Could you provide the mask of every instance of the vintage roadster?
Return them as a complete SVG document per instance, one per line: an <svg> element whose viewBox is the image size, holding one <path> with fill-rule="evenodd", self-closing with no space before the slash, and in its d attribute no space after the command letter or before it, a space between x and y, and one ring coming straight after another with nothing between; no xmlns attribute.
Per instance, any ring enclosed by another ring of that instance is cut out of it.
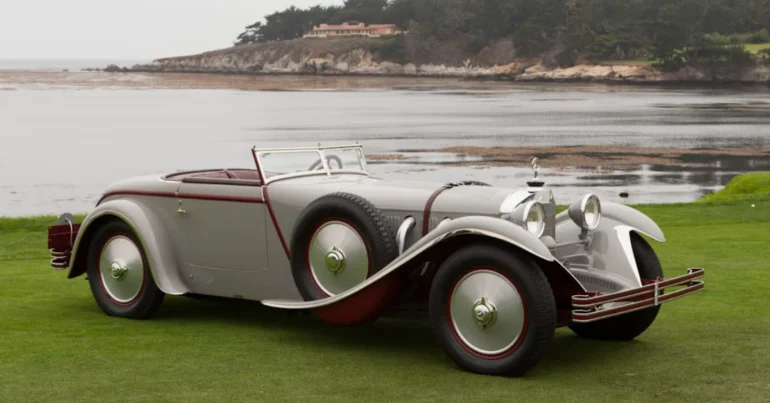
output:
<svg viewBox="0 0 770 403"><path fill-rule="evenodd" d="M252 149L255 169L210 169L128 179L111 185L82 223L75 223L70 214L63 214L49 230L48 245L55 269L69 269L68 279L86 274L95 301L107 315L129 318L148 318L160 307L165 295L201 295L256 300L269 307L310 312L327 322L340 325L365 324L385 315L418 317L429 321L446 353L463 369L483 374L523 375L543 357L557 327L567 326L582 337L610 340L631 340L642 333L656 320L661 304L703 289L703 269L691 268L678 277L664 279L660 262L645 237L664 243L664 233L649 217L625 205L601 201L589 193L557 215L553 194L538 180L536 160L532 162L536 177L520 190L474 182L440 184L394 181L370 176L361 145L319 147L283 149Z"/></svg>

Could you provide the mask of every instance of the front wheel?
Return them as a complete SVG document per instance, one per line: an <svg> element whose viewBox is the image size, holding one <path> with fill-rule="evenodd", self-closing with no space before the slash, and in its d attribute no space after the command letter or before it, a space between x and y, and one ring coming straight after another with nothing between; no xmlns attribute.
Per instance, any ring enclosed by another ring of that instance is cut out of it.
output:
<svg viewBox="0 0 770 403"><path fill-rule="evenodd" d="M137 236L129 225L122 221L114 220L97 229L89 248L87 267L88 279L92 293L98 305L107 315L135 319L144 319L153 315L161 305L165 295L154 282L145 253Z"/></svg>
<svg viewBox="0 0 770 403"><path fill-rule="evenodd" d="M542 357L550 345L557 322L556 305L547 279L534 261L526 255L495 246L474 245L458 250L441 265L432 284L429 303L431 321L438 340L456 364L469 371L482 374L520 376L532 368Z"/></svg>

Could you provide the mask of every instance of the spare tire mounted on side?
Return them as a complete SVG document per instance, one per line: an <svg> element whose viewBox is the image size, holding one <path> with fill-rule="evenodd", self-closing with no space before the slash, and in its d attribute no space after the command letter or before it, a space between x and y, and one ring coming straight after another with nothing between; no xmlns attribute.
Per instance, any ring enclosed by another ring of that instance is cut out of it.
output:
<svg viewBox="0 0 770 403"><path fill-rule="evenodd" d="M395 236L382 212L365 199L349 193L338 192L321 197L310 204L297 219L291 238L291 264L293 277L300 293L305 300L318 300L341 293L364 281L380 270L398 256ZM374 295L370 298L372 305L380 305L387 302L388 295ZM334 318L330 318L330 322L337 322Z"/></svg>

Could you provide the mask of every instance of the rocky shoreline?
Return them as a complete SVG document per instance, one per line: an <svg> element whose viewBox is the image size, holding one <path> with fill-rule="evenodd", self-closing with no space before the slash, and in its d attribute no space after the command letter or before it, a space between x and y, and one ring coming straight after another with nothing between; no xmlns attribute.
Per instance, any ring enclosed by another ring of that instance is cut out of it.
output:
<svg viewBox="0 0 770 403"><path fill-rule="evenodd" d="M419 65L407 64L395 69L391 66L375 66L369 69L340 69L317 63L297 69L257 70L246 68L242 69L201 67L197 68L190 66L181 67L154 62L152 64L123 67L112 65L105 68L86 69L86 71L101 71L113 73L171 73L249 75L253 76L272 75L334 76L347 77L411 77L434 78L452 78L468 80L530 82L633 84L729 84L770 85L770 67L759 66L746 70L737 77L714 77L697 69L686 68L676 72L663 72L646 65L578 65L567 68L547 68L540 65L533 66L522 71L510 71L512 66L500 66L489 68L459 68L440 65Z"/></svg>
<svg viewBox="0 0 770 403"><path fill-rule="evenodd" d="M701 84L729 83L770 85L770 65L758 63L748 67L710 71L688 67L672 72L661 71L648 64L592 64L585 62L568 67L561 67L546 58L534 58L524 59L514 58L490 60L470 59L453 63L401 63L379 59L366 45L359 42L342 42L322 43L317 40L295 40L274 44L251 44L186 56L158 59L151 63L126 67L112 65L100 70L108 72L175 73L261 75L367 76L451 78L475 80L499 80L521 82L590 82L636 84L696 83Z"/></svg>

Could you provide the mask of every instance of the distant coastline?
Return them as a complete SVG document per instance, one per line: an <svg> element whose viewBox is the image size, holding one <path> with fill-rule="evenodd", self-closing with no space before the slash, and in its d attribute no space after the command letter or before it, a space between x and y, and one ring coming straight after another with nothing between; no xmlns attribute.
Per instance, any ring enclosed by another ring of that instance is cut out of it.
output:
<svg viewBox="0 0 770 403"><path fill-rule="evenodd" d="M643 61L624 61L597 63L583 60L568 66L562 66L547 57L535 58L501 58L493 54L462 60L438 59L419 62L384 60L371 50L378 45L378 39L339 38L335 39L299 39L270 43L254 43L192 55L158 59L148 63L141 63L130 66L113 64L96 70L120 73L173 73L263 75L281 74L286 75L361 76L450 78L474 80L500 80L520 82L586 82L632 84L733 84L770 85L770 64L762 63L740 66L724 65L718 69L687 66L675 71L662 71Z"/></svg>
<svg viewBox="0 0 770 403"><path fill-rule="evenodd" d="M90 58L22 58L4 59L0 58L0 70L47 71L57 71L68 70L72 71L95 70L103 70L105 66L112 64L126 66L131 66L139 64L150 63L152 60L142 59L131 59L109 58L100 59Z"/></svg>

